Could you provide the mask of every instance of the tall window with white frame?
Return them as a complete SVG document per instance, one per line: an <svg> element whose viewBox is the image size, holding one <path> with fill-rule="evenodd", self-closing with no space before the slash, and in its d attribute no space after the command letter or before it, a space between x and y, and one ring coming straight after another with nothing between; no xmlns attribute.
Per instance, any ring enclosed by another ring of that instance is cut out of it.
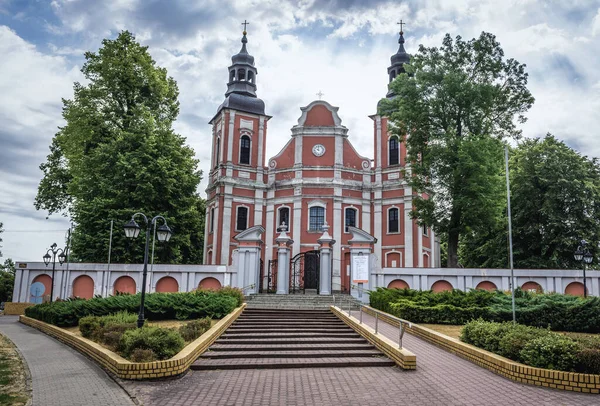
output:
<svg viewBox="0 0 600 406"><path fill-rule="evenodd" d="M325 207L315 206L310 208L309 213L309 231L321 231L325 221Z"/></svg>
<svg viewBox="0 0 600 406"><path fill-rule="evenodd" d="M215 209L213 206L210 211L210 233L212 233L214 232L215 214Z"/></svg>
<svg viewBox="0 0 600 406"><path fill-rule="evenodd" d="M239 231L243 231L247 229L248 224L248 208L243 206L239 206L237 209L236 230Z"/></svg>
<svg viewBox="0 0 600 406"><path fill-rule="evenodd" d="M388 211L388 233L398 233L399 231L399 209L397 208L390 208Z"/></svg>
<svg viewBox="0 0 600 406"><path fill-rule="evenodd" d="M345 231L346 233L350 232L348 227L357 227L357 209L353 208L346 208L345 211Z"/></svg>
<svg viewBox="0 0 600 406"><path fill-rule="evenodd" d="M398 165L399 163L399 144L398 137L396 136L392 136L389 140L389 165Z"/></svg>
<svg viewBox="0 0 600 406"><path fill-rule="evenodd" d="M278 215L277 230L280 231L280 228L283 223L285 223L288 231L290 230L289 215L289 208L287 207L280 207L278 210Z"/></svg>
<svg viewBox="0 0 600 406"><path fill-rule="evenodd" d="M246 135L243 135L240 139L240 164L245 164L249 165L250 163L250 154L251 150L250 145L251 147L250 137Z"/></svg>
<svg viewBox="0 0 600 406"><path fill-rule="evenodd" d="M216 142L215 152L215 156L214 160L215 164L214 166L215 168L218 167L219 163L220 153L220 137L217 137Z"/></svg>

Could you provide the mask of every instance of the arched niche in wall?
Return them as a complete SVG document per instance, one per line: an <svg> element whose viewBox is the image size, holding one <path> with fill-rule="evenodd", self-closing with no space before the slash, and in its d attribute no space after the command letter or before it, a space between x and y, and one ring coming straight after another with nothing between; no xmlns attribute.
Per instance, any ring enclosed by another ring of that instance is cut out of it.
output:
<svg viewBox="0 0 600 406"><path fill-rule="evenodd" d="M199 289L217 290L221 288L221 283L216 279L212 277L209 277L202 279L200 283L199 284Z"/></svg>
<svg viewBox="0 0 600 406"><path fill-rule="evenodd" d="M85 299L91 299L94 294L94 280L90 276L86 275L80 275L73 281L73 285L72 296Z"/></svg>
<svg viewBox="0 0 600 406"><path fill-rule="evenodd" d="M450 282L443 280L438 280L432 285L431 290L436 293L447 291L452 291L453 287Z"/></svg>
<svg viewBox="0 0 600 406"><path fill-rule="evenodd" d="M409 288L409 287L408 283L401 279L395 279L389 283L387 287L391 289L391 288L402 289Z"/></svg>
<svg viewBox="0 0 600 406"><path fill-rule="evenodd" d="M175 278L168 276L163 277L157 282L155 290L156 292L165 293L174 293L179 291L179 284Z"/></svg>
<svg viewBox="0 0 600 406"><path fill-rule="evenodd" d="M133 278L129 276L120 276L115 282L113 288L113 294L122 293L136 294L136 284Z"/></svg>
<svg viewBox="0 0 600 406"><path fill-rule="evenodd" d="M477 285L476 289L491 291L497 290L497 286L492 282L488 281L482 281Z"/></svg>

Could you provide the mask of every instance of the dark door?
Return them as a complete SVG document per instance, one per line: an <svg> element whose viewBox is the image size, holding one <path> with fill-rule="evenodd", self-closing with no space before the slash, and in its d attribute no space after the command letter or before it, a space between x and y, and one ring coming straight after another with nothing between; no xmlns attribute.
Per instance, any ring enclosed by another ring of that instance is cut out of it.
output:
<svg viewBox="0 0 600 406"><path fill-rule="evenodd" d="M319 251L310 251L305 253L304 258L304 289L319 289L320 260Z"/></svg>

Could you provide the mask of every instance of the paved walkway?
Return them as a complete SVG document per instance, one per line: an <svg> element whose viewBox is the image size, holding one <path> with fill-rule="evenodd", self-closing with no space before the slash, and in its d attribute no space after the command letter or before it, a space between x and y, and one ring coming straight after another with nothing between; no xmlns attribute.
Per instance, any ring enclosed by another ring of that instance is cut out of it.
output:
<svg viewBox="0 0 600 406"><path fill-rule="evenodd" d="M405 334L403 345L417 355L417 371L404 371L397 368L338 368L249 370L225 371L191 371L181 379L159 382L127 383L147 405L316 405L446 405L574 405L579 406L600 404L600 396L560 391L520 384L504 378L434 346L416 337ZM398 329L380 321L378 330L393 340L397 340ZM364 315L364 321L374 326L374 319Z"/></svg>
<svg viewBox="0 0 600 406"><path fill-rule="evenodd" d="M17 316L0 316L0 331L14 342L24 356L32 376L33 406L117 406L134 404L125 391L118 385L96 364L78 352L37 330L19 323Z"/></svg>

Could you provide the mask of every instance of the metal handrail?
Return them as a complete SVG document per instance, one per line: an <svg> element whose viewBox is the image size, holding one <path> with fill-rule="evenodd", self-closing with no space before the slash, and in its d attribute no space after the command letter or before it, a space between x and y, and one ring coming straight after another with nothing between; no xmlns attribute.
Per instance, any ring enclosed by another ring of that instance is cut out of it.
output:
<svg viewBox="0 0 600 406"><path fill-rule="evenodd" d="M389 318L393 320L398 321L398 326L399 330L398 337L399 342L398 344L398 348L401 349L403 348L403 337L405 332L406 326L411 329L412 323L408 321L394 316L376 309L372 308L369 309L375 313L375 334L378 334L379 314L384 315ZM363 318L362 316L363 312L363 308L367 306L363 304L359 304L359 324L363 324ZM348 313L348 316L351 316L351 302L349 302L347 313ZM344 311L340 305L340 310Z"/></svg>
<svg viewBox="0 0 600 406"><path fill-rule="evenodd" d="M245 287L240 288L240 289L242 292L242 294L245 290L254 288L255 286L255 284L250 284L252 285L249 285Z"/></svg>

